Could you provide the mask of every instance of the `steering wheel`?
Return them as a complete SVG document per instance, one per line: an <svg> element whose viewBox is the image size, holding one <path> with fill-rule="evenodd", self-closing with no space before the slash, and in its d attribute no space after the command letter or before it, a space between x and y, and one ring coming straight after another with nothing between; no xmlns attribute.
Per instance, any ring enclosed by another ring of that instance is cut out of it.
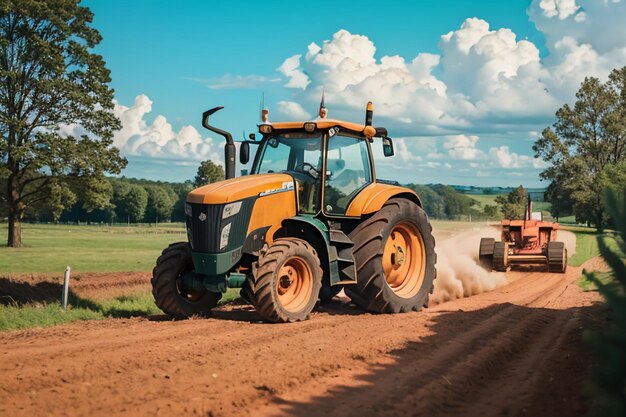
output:
<svg viewBox="0 0 626 417"><path fill-rule="evenodd" d="M307 162L303 162L299 164L297 164L294 168L294 170L297 171L309 174L312 177L316 179L320 176L316 168L311 164ZM301 171L297 168L302 167Z"/></svg>

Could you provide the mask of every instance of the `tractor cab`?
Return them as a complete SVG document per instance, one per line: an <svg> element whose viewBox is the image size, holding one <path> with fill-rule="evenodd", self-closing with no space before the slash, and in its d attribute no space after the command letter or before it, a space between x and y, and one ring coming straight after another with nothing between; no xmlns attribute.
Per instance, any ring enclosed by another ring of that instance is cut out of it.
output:
<svg viewBox="0 0 626 417"><path fill-rule="evenodd" d="M375 181L371 147L374 134L386 134L385 130L333 120L323 120L318 122L262 124L259 129L263 136L258 146L251 173L258 174L285 173L293 177L297 194L298 213L305 215L346 216L349 204L360 191ZM386 146L392 147L391 140L385 136Z"/></svg>

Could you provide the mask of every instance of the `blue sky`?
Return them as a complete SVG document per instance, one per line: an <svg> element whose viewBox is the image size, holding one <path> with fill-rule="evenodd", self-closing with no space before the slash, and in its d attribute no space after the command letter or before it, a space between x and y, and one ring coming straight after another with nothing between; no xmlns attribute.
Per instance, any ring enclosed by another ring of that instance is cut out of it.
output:
<svg viewBox="0 0 626 417"><path fill-rule="evenodd" d="M397 156L379 161L378 176L405 182L477 185L540 185L538 174L544 166L533 158L531 147L539 132L553 121L553 114L561 104L572 101L578 85L587 74L605 79L611 69L626 65L625 2L613 0L456 1L372 2L288 2L124 1L83 1L95 14L94 25L104 37L96 52L103 55L112 74L118 114L124 124L115 141L129 161L125 176L177 181L193 178L201 159L222 160L222 140L201 129L200 114L209 107L225 105L214 122L239 137L243 130L253 131L258 120L259 99L263 92L273 120L292 120L314 116L322 87L326 89L326 103L332 117L361 121L367 100L375 101L375 124L385 125L396 140Z"/></svg>

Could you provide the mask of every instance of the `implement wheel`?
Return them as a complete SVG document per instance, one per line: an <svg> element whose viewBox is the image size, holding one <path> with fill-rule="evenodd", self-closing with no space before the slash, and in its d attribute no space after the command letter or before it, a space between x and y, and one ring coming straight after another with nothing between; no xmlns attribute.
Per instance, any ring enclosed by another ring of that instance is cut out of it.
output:
<svg viewBox="0 0 626 417"><path fill-rule="evenodd" d="M246 282L244 288L247 298L265 320L271 322L293 322L307 319L316 304L319 297L322 275L322 271L318 257L313 247L303 240L294 238L276 239L266 252L259 257L258 263L252 274Z"/></svg>
<svg viewBox="0 0 626 417"><path fill-rule="evenodd" d="M494 242L493 259L493 269L500 272L506 272L508 268L508 242Z"/></svg>
<svg viewBox="0 0 626 417"><path fill-rule="evenodd" d="M165 313L177 319L183 319L195 315L206 316L210 314L211 309L216 306L222 295L206 290L190 292L182 289L181 284L182 277L193 269L190 245L186 242L179 242L171 245L163 251L156 264L151 281L153 288L152 292L157 306Z"/></svg>
<svg viewBox="0 0 626 417"><path fill-rule="evenodd" d="M481 238L479 250L479 262L482 267L486 270L491 272L493 268L493 259L495 243L495 238Z"/></svg>
<svg viewBox="0 0 626 417"><path fill-rule="evenodd" d="M562 242L550 241L552 242L548 242L547 250L548 268L548 272L565 273L567 266L567 250Z"/></svg>
<svg viewBox="0 0 626 417"><path fill-rule="evenodd" d="M425 211L411 201L404 199L390 199L382 209L359 225L350 235L354 243L353 252L357 270L357 285L345 286L346 294L358 305L368 311L378 313L396 313L412 311L418 311L427 304L428 296L433 290L433 282L436 276L435 264L436 260L435 242L431 232L432 228Z"/></svg>

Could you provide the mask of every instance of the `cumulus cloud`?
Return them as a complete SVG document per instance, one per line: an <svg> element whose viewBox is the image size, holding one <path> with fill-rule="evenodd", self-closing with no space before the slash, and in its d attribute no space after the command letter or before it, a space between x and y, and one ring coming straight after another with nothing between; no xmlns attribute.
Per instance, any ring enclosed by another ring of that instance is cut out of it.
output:
<svg viewBox="0 0 626 417"><path fill-rule="evenodd" d="M125 156L140 156L160 158L194 160L201 160L210 159L217 163L222 163L223 159L218 146L213 145L213 140L207 137L203 138L193 126L184 126L176 132L164 116L158 115L151 124L145 120L145 116L152 111L152 102L147 96L142 94L136 97L132 106L126 106L119 103L115 104L114 113L121 120L122 128L114 135L114 143Z"/></svg>
<svg viewBox="0 0 626 417"><path fill-rule="evenodd" d="M280 101L277 103L279 114L285 116L289 119L296 120L311 120L311 115L298 103L291 101Z"/></svg>
<svg viewBox="0 0 626 417"><path fill-rule="evenodd" d="M443 146L447 151L449 156L454 159L467 160L472 160L482 158L484 157L484 153L475 147L480 137L474 135L470 136L464 135L448 136Z"/></svg>
<svg viewBox="0 0 626 417"><path fill-rule="evenodd" d="M286 59L283 63L277 70L289 79L285 87L291 88L304 89L309 85L310 81L308 77L300 68L300 61L301 55L295 55L291 57Z"/></svg>
<svg viewBox="0 0 626 417"><path fill-rule="evenodd" d="M557 16L561 20L575 14L581 7L576 4L576 0L540 0L539 7L542 11L543 15L549 18Z"/></svg>

